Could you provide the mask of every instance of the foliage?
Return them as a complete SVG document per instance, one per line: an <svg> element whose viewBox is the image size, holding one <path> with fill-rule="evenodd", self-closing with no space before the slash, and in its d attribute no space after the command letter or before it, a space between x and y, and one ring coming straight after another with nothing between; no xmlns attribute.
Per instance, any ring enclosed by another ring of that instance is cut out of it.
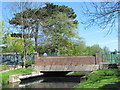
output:
<svg viewBox="0 0 120 90"><path fill-rule="evenodd" d="M6 34L3 38L3 43L6 44L6 47L2 47L2 52L5 53L12 53L10 52L17 53L15 54L21 53L23 58L22 61L23 65L25 65L25 62L27 58L26 57L27 53L31 53L35 51L34 50L33 41L28 39L24 39L26 38L22 39L21 37L11 37L11 34L7 33L9 34Z"/></svg>
<svg viewBox="0 0 120 90"><path fill-rule="evenodd" d="M56 5L55 5L52 3L44 3L46 4L42 7L38 8L27 8L18 13L15 13L13 18L10 21L9 19L9 23L15 26L15 27L19 27L18 31L21 30L22 30L27 34L31 32L34 37L35 45L35 51L37 51L41 54L45 53L50 54L70 55L94 55L96 51L100 51L102 49L97 45L96 45L89 47L86 46L84 41L80 38L75 30L77 28L78 22L79 21L75 20L76 16L77 16L73 10L73 9L63 5L62 6ZM77 40L75 42L75 39L79 39Z"/></svg>
<svg viewBox="0 0 120 90"><path fill-rule="evenodd" d="M69 40L69 43L68 41L64 42L64 44L62 41L61 44L63 43L63 46L62 44L60 47L60 45L56 46L51 44L50 42L48 45L48 43L44 45L41 45L37 48L41 51L38 52L41 54L45 53L49 54L53 54L68 55L85 55L86 53L85 54L86 47L85 42L81 39L74 41L73 40ZM56 50L59 52L54 51ZM64 45L66 43L68 44Z"/></svg>
<svg viewBox="0 0 120 90"><path fill-rule="evenodd" d="M2 40L2 38L5 32L4 27L5 25L3 24L5 24L3 20L0 20L0 41L3 41ZM1 42L0 42L0 44L3 43Z"/></svg>
<svg viewBox="0 0 120 90"><path fill-rule="evenodd" d="M50 44L47 43L47 44L42 45L38 46L38 53L41 54L47 53L48 54L54 54L55 52L55 47Z"/></svg>
<svg viewBox="0 0 120 90"><path fill-rule="evenodd" d="M2 47L3 43L3 39L2 39L4 35L6 32L5 28L5 24L3 20L0 20L0 52L2 52L2 49L1 49L3 46ZM4 46L5 46L5 45L4 44Z"/></svg>
<svg viewBox="0 0 120 90"><path fill-rule="evenodd" d="M71 46L70 44L70 50L68 51L68 55L86 55L86 51L85 53L86 47L85 42L81 39L77 40L75 40Z"/></svg>
<svg viewBox="0 0 120 90"><path fill-rule="evenodd" d="M61 48L60 53L60 54L65 55L84 55L86 53L84 51L86 47L84 40L83 42L82 39L78 39L80 40L72 41L68 46L68 48L64 49Z"/></svg>
<svg viewBox="0 0 120 90"><path fill-rule="evenodd" d="M75 55L95 55L96 52L101 51L102 51L102 49L99 45L87 46L86 46L85 42L81 39L77 39L79 40L72 40L67 44L65 48L64 48L61 46L62 47L58 46L60 47L56 50L58 50L60 55L70 55L68 56ZM57 54L55 51L55 49L56 47L49 43L48 45L48 43L43 45L38 46L39 51L40 49L39 53L41 54L45 53L50 54Z"/></svg>
<svg viewBox="0 0 120 90"><path fill-rule="evenodd" d="M75 88L101 88L106 86L104 85L111 84L112 84L114 88L114 84L117 82L120 82L120 71L117 69L106 69L104 70L99 70L95 71L87 76L87 80L84 82L74 87ZM108 88L110 87L105 87Z"/></svg>
<svg viewBox="0 0 120 90"><path fill-rule="evenodd" d="M51 44L52 47L54 47L54 51L57 53L61 53L58 51L62 48L64 50L68 49L69 45L73 42L71 42L71 38L75 37L74 38L78 35L77 34L74 30L75 27L76 29L76 23L75 25L73 21L70 21L69 17L68 19L66 15L67 14L60 13L58 14L52 15L51 17L45 20L44 19L45 23L43 27L43 32L46 37L47 41L48 41L47 43Z"/></svg>
<svg viewBox="0 0 120 90"><path fill-rule="evenodd" d="M52 47L52 54L54 50L55 55L56 53L58 54L65 55L65 54L69 55L66 52L68 51L69 47L72 43L72 40L70 39L74 38L78 38L77 35L76 30L75 32L75 28L77 28L77 23L78 25L77 21L73 20L76 18L76 14L74 12L72 8L68 8L67 6L61 5L63 6L53 5L52 3L47 3L45 8L44 6L44 9L46 9L50 16L46 18L45 19L43 24L45 24L41 27L43 27L43 32L46 37L47 41L47 45L51 45L49 46Z"/></svg>
<svg viewBox="0 0 120 90"><path fill-rule="evenodd" d="M32 59L28 59L30 60L26 60L26 65L29 65L34 64L34 60Z"/></svg>
<svg viewBox="0 0 120 90"><path fill-rule="evenodd" d="M25 68L23 69L22 67L21 69L13 70L11 70L7 72L2 73L2 84L4 84L8 83L9 77L11 75L13 75L20 74L33 72L35 70L33 70L29 68Z"/></svg>
<svg viewBox="0 0 120 90"><path fill-rule="evenodd" d="M96 52L102 51L102 49L99 45L95 44L97 45L89 46L86 48L86 53L89 55L95 55Z"/></svg>
<svg viewBox="0 0 120 90"><path fill-rule="evenodd" d="M14 18L12 18L9 22L9 23L18 27L18 26L22 29L24 29L24 31L28 30L28 31L33 33L34 34L35 44L35 50L37 50L38 40L38 34L41 30L42 33L43 31L45 35L49 34L50 37L51 35L52 34L52 36L53 37L60 39L63 37L55 37L59 34L63 34L63 30L65 35L68 36L68 32L69 32L69 36L71 36L71 34L75 34L71 32L71 29L75 29L73 27L76 23L77 25L77 21L73 20L76 18L76 14L74 12L72 8L68 8L68 7L63 5L61 6L55 5L52 3L46 3L46 5L45 6L40 8L34 9L29 8L25 10L20 12L21 13L16 13L14 14ZM58 34L56 36L55 34L58 30ZM54 32L53 34L48 32ZM53 41L56 42L55 38ZM48 29L46 26L49 26ZM67 39L70 37L66 37ZM47 31L45 29L47 28ZM61 30L62 32L62 33L60 32ZM57 30L54 29L56 28Z"/></svg>
<svg viewBox="0 0 120 90"><path fill-rule="evenodd" d="M3 38L3 41L5 45L6 43L6 47L3 47L3 51L1 51L5 53L6 52L10 52L23 53L23 48L22 43L23 43L21 38L11 37L11 35L10 34L6 34ZM27 49L28 54L29 53L30 53L34 51L33 42L30 40L26 40L25 44L27 45L25 45Z"/></svg>

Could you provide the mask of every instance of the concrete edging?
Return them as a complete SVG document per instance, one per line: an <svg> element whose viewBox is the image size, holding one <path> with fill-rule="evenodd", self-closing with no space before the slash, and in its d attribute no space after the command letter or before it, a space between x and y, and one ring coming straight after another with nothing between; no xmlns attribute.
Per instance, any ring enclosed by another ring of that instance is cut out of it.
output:
<svg viewBox="0 0 120 90"><path fill-rule="evenodd" d="M43 73L40 73L32 72L30 73L20 74L14 75L10 75L9 78L9 83L21 82L21 79L24 79L34 77L43 75Z"/></svg>

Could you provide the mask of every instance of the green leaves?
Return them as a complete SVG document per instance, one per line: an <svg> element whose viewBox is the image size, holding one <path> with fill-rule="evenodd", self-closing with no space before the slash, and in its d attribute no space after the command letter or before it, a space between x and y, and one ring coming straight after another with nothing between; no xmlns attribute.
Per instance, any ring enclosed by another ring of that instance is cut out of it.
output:
<svg viewBox="0 0 120 90"><path fill-rule="evenodd" d="M89 46L87 47L86 52L88 55L95 55L96 52L101 51L102 51L102 49L99 45L95 44L97 45Z"/></svg>
<svg viewBox="0 0 120 90"><path fill-rule="evenodd" d="M11 25L12 24L18 26L24 30L24 32L28 32L29 31L33 34L35 41L35 49L39 43L40 46L36 50L41 54L45 52L49 54L54 53L52 54L70 55L93 55L97 52L95 51L99 51L102 49L98 46L100 45L96 45L89 47L86 46L84 41L78 36L78 32L74 30L77 29L78 23L78 22L76 19L75 21L76 15L73 9L68 7L69 6L61 5L63 6L55 5L52 3L46 3L44 7L42 7L34 9L28 8L25 10L18 13L15 13L13 18L9 21ZM42 37L39 36L42 35Z"/></svg>
<svg viewBox="0 0 120 90"><path fill-rule="evenodd" d="M24 50L23 49L23 45L22 47L23 42L21 38L11 37L11 35L10 34L6 34L3 38L3 40L6 45L6 47L4 47L2 52L17 52L15 53L21 52L21 54ZM31 53L29 52L34 52L33 41L29 40L26 40L25 44L27 45L25 45L27 52Z"/></svg>
<svg viewBox="0 0 120 90"><path fill-rule="evenodd" d="M38 33L41 32L40 34L43 34L49 42L50 43L52 43L52 46L55 47L55 51L58 52L58 48L63 47L65 47L65 44L69 44L68 43L71 38L75 38L77 35L77 34L74 30L76 27L77 29L77 24L78 24L76 20L74 20L76 17L76 15L72 8L70 8L66 6L62 5L62 6L55 5L52 3L45 3L47 4L43 7L38 8L34 9L28 8L27 9L20 12L14 14L14 18L13 18L8 22L13 25L18 26L25 32L31 31L34 35L35 41L35 49L36 49L38 42L37 43L39 36L38 38Z"/></svg>
<svg viewBox="0 0 120 90"><path fill-rule="evenodd" d="M5 33L6 32L4 27L5 27L4 23L5 24L3 20L0 20L0 44L2 44L2 39Z"/></svg>

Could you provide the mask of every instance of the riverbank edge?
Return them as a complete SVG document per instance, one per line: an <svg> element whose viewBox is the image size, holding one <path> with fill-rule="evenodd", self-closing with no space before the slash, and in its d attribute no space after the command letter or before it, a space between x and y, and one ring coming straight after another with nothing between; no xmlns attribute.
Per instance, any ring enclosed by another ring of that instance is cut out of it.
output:
<svg viewBox="0 0 120 90"><path fill-rule="evenodd" d="M39 73L34 70L30 68L18 68L20 69L10 70L6 72L1 72L0 75L1 79L0 82L3 86L3 84L7 84L11 82L9 82L10 78L9 77L13 76L17 76L18 78L16 79L20 79L19 78L20 75L25 75L23 76L34 73ZM21 80L17 80L19 81Z"/></svg>
<svg viewBox="0 0 120 90"><path fill-rule="evenodd" d="M86 80L83 82L82 82L79 84L73 87L73 90L79 88L104 88L104 87L105 85L108 89L109 87L107 87L108 83L109 84L111 84L111 85L119 82L120 84L120 69L102 69L104 70L100 70L94 71L87 76L86 75ZM95 80L91 80L95 78L96 78L97 76L97 79ZM110 87L112 88L117 88L113 86L114 87ZM94 76L93 78L90 77ZM95 75L96 73L96 77L95 76L94 73ZM100 74L101 73L103 74Z"/></svg>
<svg viewBox="0 0 120 90"><path fill-rule="evenodd" d="M29 73L27 73L14 75L10 75L9 78L9 83L12 83L21 82L21 80L35 77L43 75L43 73L33 72Z"/></svg>

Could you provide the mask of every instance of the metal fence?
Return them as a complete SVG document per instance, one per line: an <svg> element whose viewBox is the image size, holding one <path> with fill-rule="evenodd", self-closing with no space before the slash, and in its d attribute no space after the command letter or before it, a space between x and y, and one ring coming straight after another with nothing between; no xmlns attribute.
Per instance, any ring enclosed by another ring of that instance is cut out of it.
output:
<svg viewBox="0 0 120 90"><path fill-rule="evenodd" d="M13 65L18 65L22 64L22 60L23 56L21 53L16 53L18 54L14 53L0 53L0 64ZM28 59L26 60L34 60L34 54L33 53L31 54L27 54L26 58Z"/></svg>
<svg viewBox="0 0 120 90"><path fill-rule="evenodd" d="M105 61L100 64L113 64L120 63L120 53L117 51L114 52L102 53L99 54L102 60L103 60Z"/></svg>
<svg viewBox="0 0 120 90"><path fill-rule="evenodd" d="M0 64L13 65L18 65L22 64L23 55L20 53L15 54L17 53L0 53ZM28 53L26 57L27 59L27 63L32 62L30 61L34 62L34 53ZM43 53L45 54L39 54L39 56L58 56L58 54L49 54Z"/></svg>
<svg viewBox="0 0 120 90"><path fill-rule="evenodd" d="M49 54L43 53L45 54L39 54L39 56L60 56L57 54Z"/></svg>
<svg viewBox="0 0 120 90"><path fill-rule="evenodd" d="M120 55L116 53L117 54L111 54L105 55L105 62L114 63L120 63Z"/></svg>

